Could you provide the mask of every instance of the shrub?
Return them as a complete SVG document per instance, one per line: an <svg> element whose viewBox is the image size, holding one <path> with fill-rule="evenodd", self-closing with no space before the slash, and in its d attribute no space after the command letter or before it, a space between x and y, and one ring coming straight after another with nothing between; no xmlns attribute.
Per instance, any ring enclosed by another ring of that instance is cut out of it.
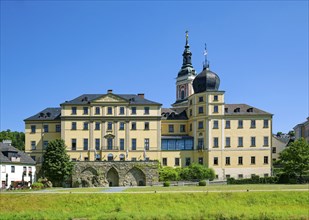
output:
<svg viewBox="0 0 309 220"><path fill-rule="evenodd" d="M163 184L164 187L169 187L170 186L170 182L169 181L165 181Z"/></svg>
<svg viewBox="0 0 309 220"><path fill-rule="evenodd" d="M265 177L253 176L252 178L244 179L240 179L228 178L227 180L227 184L272 184L279 183L278 181L278 177Z"/></svg>
<svg viewBox="0 0 309 220"><path fill-rule="evenodd" d="M159 181L175 181L179 180L179 169L175 169L171 167L164 167L159 170Z"/></svg>
<svg viewBox="0 0 309 220"><path fill-rule="evenodd" d="M44 188L44 184L39 182L35 182L32 184L32 188L35 189L40 189Z"/></svg>
<svg viewBox="0 0 309 220"><path fill-rule="evenodd" d="M206 186L206 181L205 180L201 180L200 182L199 180L199 186Z"/></svg>

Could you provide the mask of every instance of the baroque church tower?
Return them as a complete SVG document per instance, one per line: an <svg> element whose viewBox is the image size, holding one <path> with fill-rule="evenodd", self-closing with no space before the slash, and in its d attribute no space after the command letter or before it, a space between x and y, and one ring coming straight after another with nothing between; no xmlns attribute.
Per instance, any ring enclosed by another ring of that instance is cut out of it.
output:
<svg viewBox="0 0 309 220"><path fill-rule="evenodd" d="M172 104L173 108L178 108L187 107L188 101L188 97L194 93L193 86L193 81L196 76L196 72L192 65L191 59L192 55L188 41L188 31L186 31L186 42L184 51L182 55L183 57L183 63L181 68L176 79L176 102Z"/></svg>

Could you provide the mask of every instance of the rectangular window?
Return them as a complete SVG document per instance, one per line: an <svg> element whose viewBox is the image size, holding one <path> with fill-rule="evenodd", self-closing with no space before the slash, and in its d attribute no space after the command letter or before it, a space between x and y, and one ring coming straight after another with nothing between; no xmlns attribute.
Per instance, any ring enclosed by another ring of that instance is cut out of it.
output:
<svg viewBox="0 0 309 220"><path fill-rule="evenodd" d="M131 130L136 130L136 122L132 122L131 125Z"/></svg>
<svg viewBox="0 0 309 220"><path fill-rule="evenodd" d="M268 120L269 119L264 119L263 126L264 128L268 128L269 127Z"/></svg>
<svg viewBox="0 0 309 220"><path fill-rule="evenodd" d="M238 147L243 147L243 137L238 137Z"/></svg>
<svg viewBox="0 0 309 220"><path fill-rule="evenodd" d="M238 174L238 179L243 179L243 174Z"/></svg>
<svg viewBox="0 0 309 220"><path fill-rule="evenodd" d="M251 120L251 126L249 127L253 128L256 128L256 120Z"/></svg>
<svg viewBox="0 0 309 220"><path fill-rule="evenodd" d="M202 165L203 165L203 157L199 157L198 159L198 163Z"/></svg>
<svg viewBox="0 0 309 220"><path fill-rule="evenodd" d="M149 130L149 122L145 122L144 125L144 130Z"/></svg>
<svg viewBox="0 0 309 220"><path fill-rule="evenodd" d="M96 150L100 150L100 140L101 139L97 138L95 140L95 148Z"/></svg>
<svg viewBox="0 0 309 220"><path fill-rule="evenodd" d="M213 129L218 129L219 128L219 124L218 120L214 120L213 123Z"/></svg>
<svg viewBox="0 0 309 220"><path fill-rule="evenodd" d="M76 122L72 122L72 127L71 128L72 130L76 130L77 126L76 127Z"/></svg>
<svg viewBox="0 0 309 220"><path fill-rule="evenodd" d="M191 108L189 112L190 116L192 116L192 110Z"/></svg>
<svg viewBox="0 0 309 220"><path fill-rule="evenodd" d="M120 122L119 130L124 130L124 127L125 123L124 122Z"/></svg>
<svg viewBox="0 0 309 220"><path fill-rule="evenodd" d="M192 105L192 98L190 101L190 105Z"/></svg>
<svg viewBox="0 0 309 220"><path fill-rule="evenodd" d="M191 164L191 158L190 157L186 157L185 160L186 161L185 165L188 166Z"/></svg>
<svg viewBox="0 0 309 220"><path fill-rule="evenodd" d="M251 156L251 164L255 164L255 156Z"/></svg>
<svg viewBox="0 0 309 220"><path fill-rule="evenodd" d="M214 137L213 140L213 146L214 148L218 148L219 146L219 142L218 144L219 140L218 137Z"/></svg>
<svg viewBox="0 0 309 220"><path fill-rule="evenodd" d="M55 128L56 132L61 132L61 125L55 125Z"/></svg>
<svg viewBox="0 0 309 220"><path fill-rule="evenodd" d="M192 124L190 124L190 131L192 131Z"/></svg>
<svg viewBox="0 0 309 220"><path fill-rule="evenodd" d="M88 139L86 138L84 139L83 140L83 148L84 150L88 150Z"/></svg>
<svg viewBox="0 0 309 220"><path fill-rule="evenodd" d="M203 129L203 121L199 121L198 124L198 129Z"/></svg>
<svg viewBox="0 0 309 220"><path fill-rule="evenodd" d="M264 164L268 164L268 156L264 156Z"/></svg>
<svg viewBox="0 0 309 220"><path fill-rule="evenodd" d="M107 138L107 149L109 150L113 150L113 139L111 138Z"/></svg>
<svg viewBox="0 0 309 220"><path fill-rule="evenodd" d="M112 107L108 107L107 109L107 113L108 115L112 115Z"/></svg>
<svg viewBox="0 0 309 220"><path fill-rule="evenodd" d="M149 150L150 146L149 142L149 138L145 138L144 140L144 144L145 150Z"/></svg>
<svg viewBox="0 0 309 220"><path fill-rule="evenodd" d="M98 115L100 114L100 107L95 107L95 114Z"/></svg>
<svg viewBox="0 0 309 220"><path fill-rule="evenodd" d="M136 139L135 138L131 140L132 142L132 150L136 150Z"/></svg>
<svg viewBox="0 0 309 220"><path fill-rule="evenodd" d="M213 162L214 165L218 165L218 157L214 157Z"/></svg>
<svg viewBox="0 0 309 220"><path fill-rule="evenodd" d="M31 150L36 150L36 141L31 141Z"/></svg>
<svg viewBox="0 0 309 220"><path fill-rule="evenodd" d="M200 115L201 114L203 113L203 107L198 107L198 111Z"/></svg>
<svg viewBox="0 0 309 220"><path fill-rule="evenodd" d="M243 120L238 120L238 128L243 128Z"/></svg>
<svg viewBox="0 0 309 220"><path fill-rule="evenodd" d="M204 138L198 138L198 150L200 150L204 149Z"/></svg>
<svg viewBox="0 0 309 220"><path fill-rule="evenodd" d="M107 125L107 130L112 130L112 122L108 122Z"/></svg>
<svg viewBox="0 0 309 220"><path fill-rule="evenodd" d="M83 126L83 130L88 130L88 122L84 122Z"/></svg>
<svg viewBox="0 0 309 220"><path fill-rule="evenodd" d="M174 132L174 125L169 125L169 132L172 133Z"/></svg>
<svg viewBox="0 0 309 220"><path fill-rule="evenodd" d="M269 141L268 136L265 136L264 139L264 146L268 146L269 145Z"/></svg>
<svg viewBox="0 0 309 220"><path fill-rule="evenodd" d="M238 165L243 165L243 157L238 157Z"/></svg>
<svg viewBox="0 0 309 220"><path fill-rule="evenodd" d="M124 150L124 139L121 138L119 141L120 141L119 144L120 146L120 150Z"/></svg>
<svg viewBox="0 0 309 220"><path fill-rule="evenodd" d="M229 147L231 146L230 141L230 137L226 137L225 143L227 144L224 146Z"/></svg>
<svg viewBox="0 0 309 220"><path fill-rule="evenodd" d="M71 113L72 115L76 115L77 113L77 107L72 107L71 109Z"/></svg>
<svg viewBox="0 0 309 220"><path fill-rule="evenodd" d="M43 142L43 149L46 150L48 146L48 141L46 140L44 141Z"/></svg>
<svg viewBox="0 0 309 220"><path fill-rule="evenodd" d="M200 97L199 98L199 102L203 102L203 96L202 96Z"/></svg>
<svg viewBox="0 0 309 220"><path fill-rule="evenodd" d="M137 161L136 157L132 157L131 160L132 161Z"/></svg>
<svg viewBox="0 0 309 220"><path fill-rule="evenodd" d="M89 157L84 157L84 161L89 161Z"/></svg>
<svg viewBox="0 0 309 220"><path fill-rule="evenodd" d="M226 120L225 127L226 129L230 129L230 120Z"/></svg>
<svg viewBox="0 0 309 220"><path fill-rule="evenodd" d="M75 151L77 147L77 144L76 139L71 139L71 149Z"/></svg>
<svg viewBox="0 0 309 220"><path fill-rule="evenodd" d="M214 113L218 113L218 106L216 104L214 107Z"/></svg>
<svg viewBox="0 0 309 220"><path fill-rule="evenodd" d="M213 101L218 101L218 95L214 95L214 97Z"/></svg>
<svg viewBox="0 0 309 220"><path fill-rule="evenodd" d="M31 125L31 133L36 133L36 126L35 125Z"/></svg>
<svg viewBox="0 0 309 220"><path fill-rule="evenodd" d="M180 125L180 132L186 132L186 126L184 125Z"/></svg>
<svg viewBox="0 0 309 220"><path fill-rule="evenodd" d="M48 131L49 133L49 129L48 125L44 125L43 128L43 132L47 133Z"/></svg>
<svg viewBox="0 0 309 220"><path fill-rule="evenodd" d="M167 166L167 158L162 158L162 164L163 166Z"/></svg>
<svg viewBox="0 0 309 220"><path fill-rule="evenodd" d="M175 158L175 166L180 166L180 158Z"/></svg>
<svg viewBox="0 0 309 220"><path fill-rule="evenodd" d="M131 113L132 115L136 115L136 107L131 107Z"/></svg>
<svg viewBox="0 0 309 220"><path fill-rule="evenodd" d="M226 157L225 160L225 165L230 165L230 157Z"/></svg>
<svg viewBox="0 0 309 220"><path fill-rule="evenodd" d="M100 130L100 122L95 122L95 130Z"/></svg>
<svg viewBox="0 0 309 220"><path fill-rule="evenodd" d="M226 179L229 179L231 177L228 173L226 176L225 174Z"/></svg>
<svg viewBox="0 0 309 220"><path fill-rule="evenodd" d="M272 147L272 153L276 153L276 147Z"/></svg>
<svg viewBox="0 0 309 220"><path fill-rule="evenodd" d="M144 107L144 113L145 115L149 115L149 107Z"/></svg>
<svg viewBox="0 0 309 220"><path fill-rule="evenodd" d="M251 137L251 147L255 147L256 145L256 138L255 137Z"/></svg>
<svg viewBox="0 0 309 220"><path fill-rule="evenodd" d="M84 115L88 115L88 107L83 107L83 113Z"/></svg>
<svg viewBox="0 0 309 220"><path fill-rule="evenodd" d="M11 166L11 173L15 173L15 166Z"/></svg>
<svg viewBox="0 0 309 220"><path fill-rule="evenodd" d="M120 107L119 111L119 115L124 115L124 112L125 108L124 107Z"/></svg>

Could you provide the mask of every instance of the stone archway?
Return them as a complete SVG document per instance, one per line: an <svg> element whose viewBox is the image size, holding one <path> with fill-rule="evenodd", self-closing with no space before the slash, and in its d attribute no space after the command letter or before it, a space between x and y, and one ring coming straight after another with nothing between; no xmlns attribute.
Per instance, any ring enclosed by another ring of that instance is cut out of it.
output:
<svg viewBox="0 0 309 220"><path fill-rule="evenodd" d="M108 178L106 178L110 187L117 186L119 186L119 176L117 170L113 167L109 169L109 172L108 170L106 177Z"/></svg>
<svg viewBox="0 0 309 220"><path fill-rule="evenodd" d="M141 169L134 167L128 171L125 177L125 182L132 186L145 186L146 184L146 177L144 173Z"/></svg>

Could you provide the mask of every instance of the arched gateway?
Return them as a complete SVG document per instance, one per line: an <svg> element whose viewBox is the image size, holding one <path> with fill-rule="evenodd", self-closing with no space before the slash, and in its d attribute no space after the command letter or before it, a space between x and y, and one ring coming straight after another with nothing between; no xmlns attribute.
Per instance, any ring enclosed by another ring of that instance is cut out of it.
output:
<svg viewBox="0 0 309 220"><path fill-rule="evenodd" d="M113 166L112 169L111 167L107 173L106 177L110 187L117 186L119 186L119 176L117 171Z"/></svg>

